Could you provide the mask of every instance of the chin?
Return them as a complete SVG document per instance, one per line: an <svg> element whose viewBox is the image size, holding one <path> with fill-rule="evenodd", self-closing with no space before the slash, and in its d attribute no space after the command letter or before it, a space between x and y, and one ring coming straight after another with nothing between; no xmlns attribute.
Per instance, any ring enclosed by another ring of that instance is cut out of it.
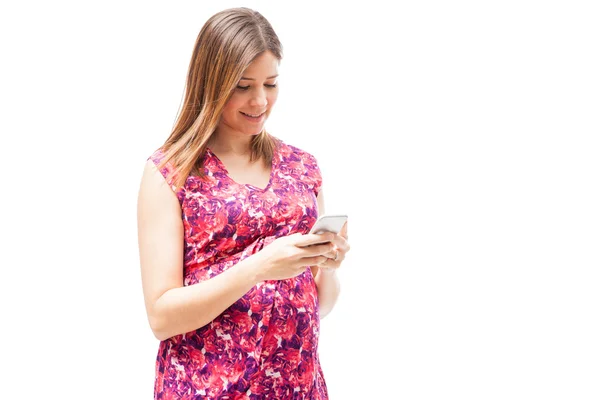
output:
<svg viewBox="0 0 600 400"><path fill-rule="evenodd" d="M247 132L250 136L254 136L258 135L263 131L264 127L262 127L258 130L254 131L255 130Z"/></svg>

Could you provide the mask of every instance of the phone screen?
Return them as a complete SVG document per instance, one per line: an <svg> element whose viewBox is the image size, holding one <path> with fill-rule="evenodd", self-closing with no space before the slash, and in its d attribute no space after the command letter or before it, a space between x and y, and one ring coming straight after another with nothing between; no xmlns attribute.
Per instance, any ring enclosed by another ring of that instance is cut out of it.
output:
<svg viewBox="0 0 600 400"><path fill-rule="evenodd" d="M320 217L315 223L311 229L310 233L321 233L328 232L339 233L347 219L347 215L326 215Z"/></svg>

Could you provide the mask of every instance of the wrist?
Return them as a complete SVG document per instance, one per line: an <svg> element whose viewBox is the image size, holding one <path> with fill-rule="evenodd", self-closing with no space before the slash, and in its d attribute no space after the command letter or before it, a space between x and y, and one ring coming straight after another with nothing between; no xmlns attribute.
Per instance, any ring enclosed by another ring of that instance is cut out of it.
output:
<svg viewBox="0 0 600 400"><path fill-rule="evenodd" d="M249 280L255 285L265 280L263 271L265 270L265 265L267 261L261 253L262 252L258 252L245 259L246 264L244 267L246 271Z"/></svg>

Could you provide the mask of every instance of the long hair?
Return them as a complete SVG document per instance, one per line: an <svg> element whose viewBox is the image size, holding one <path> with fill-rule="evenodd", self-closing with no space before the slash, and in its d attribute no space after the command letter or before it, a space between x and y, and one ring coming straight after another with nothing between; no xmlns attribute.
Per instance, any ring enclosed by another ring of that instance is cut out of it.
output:
<svg viewBox="0 0 600 400"><path fill-rule="evenodd" d="M255 58L266 51L270 51L278 60L282 59L282 45L268 20L258 12L247 8L243 7L223 10L209 18L200 31L195 44L188 71L184 98L171 134L161 148L164 154L164 158L159 165L159 169L169 163L173 166L174 184L177 188L182 187L190 174L202 177L204 173L203 164L208 140L216 129L223 109L245 71ZM261 133L252 137L250 161L261 159L270 166L277 141L263 129Z"/></svg>

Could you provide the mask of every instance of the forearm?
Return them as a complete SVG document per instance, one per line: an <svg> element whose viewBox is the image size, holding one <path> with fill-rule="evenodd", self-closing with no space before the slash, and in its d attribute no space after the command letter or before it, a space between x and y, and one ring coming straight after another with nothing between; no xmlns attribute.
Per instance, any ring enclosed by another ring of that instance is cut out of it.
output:
<svg viewBox="0 0 600 400"><path fill-rule="evenodd" d="M153 307L151 321L152 330L159 340L164 340L173 336L196 330L209 323L244 295L259 282L256 271L261 260L256 254L241 261L232 267L211 279L192 285L170 289L157 299Z"/></svg>
<svg viewBox="0 0 600 400"><path fill-rule="evenodd" d="M319 309L320 317L323 318L330 313L338 299L340 288L340 284L339 279L335 270L331 270L320 268L315 277L315 282L317 287L319 300Z"/></svg>

